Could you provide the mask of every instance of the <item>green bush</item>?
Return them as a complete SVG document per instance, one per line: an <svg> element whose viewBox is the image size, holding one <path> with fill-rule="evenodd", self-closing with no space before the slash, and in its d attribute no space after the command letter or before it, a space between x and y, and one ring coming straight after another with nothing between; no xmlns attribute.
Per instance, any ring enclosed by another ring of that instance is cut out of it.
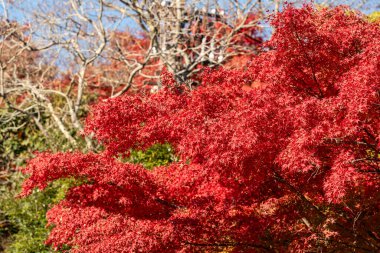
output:
<svg viewBox="0 0 380 253"><path fill-rule="evenodd" d="M126 160L133 163L135 163L142 164L145 168L150 169L151 169L156 166L163 166L168 165L168 164L177 160L173 153L172 147L168 144L156 144L144 151L142 150L133 150L132 149L130 157Z"/></svg>
<svg viewBox="0 0 380 253"><path fill-rule="evenodd" d="M2 214L2 220L6 220L9 225L4 227L0 227L0 235L5 236L9 235L9 243L5 249L5 253L17 253L21 252L25 253L42 252L52 252L51 248L44 244L48 234L49 230L46 226L46 212L52 205L57 203L64 198L65 193L72 183L70 180L65 180L54 183L42 192L38 191L26 198L17 198L17 193L16 189L19 189L24 177L21 173L13 173L12 177L9 181L16 185L7 186L12 190L7 190L6 187L1 187L0 196L0 203Z"/></svg>
<svg viewBox="0 0 380 253"><path fill-rule="evenodd" d="M20 115L9 121L2 121L0 125L0 252L16 253L51 252L50 248L44 245L48 232L45 215L50 206L64 197L64 194L69 185L68 182L61 182L55 183L42 192L36 192L30 196L23 199L17 198L22 182L25 177L15 169L24 166L27 160L31 158L34 151L43 151L49 149L53 151L66 150L72 148L62 136L57 129L51 128L48 131L49 139L40 131L30 119L24 115ZM6 118L6 114L11 112L4 110L0 110L0 118Z"/></svg>

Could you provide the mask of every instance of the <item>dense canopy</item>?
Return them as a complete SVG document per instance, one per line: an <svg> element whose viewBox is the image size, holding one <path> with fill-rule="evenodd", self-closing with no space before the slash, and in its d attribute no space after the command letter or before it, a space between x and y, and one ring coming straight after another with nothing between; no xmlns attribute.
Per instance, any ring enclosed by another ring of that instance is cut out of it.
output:
<svg viewBox="0 0 380 253"><path fill-rule="evenodd" d="M226 70L206 71L198 88L191 90L175 82L167 72L163 74L164 88L155 94L141 95L127 95L105 100L94 106L88 119L86 132L105 145L105 150L100 153L39 153L24 170L31 176L24 184L23 195L30 194L35 187L42 189L50 182L61 178L72 177L78 179L78 185L70 189L65 199L48 212L48 221L54 227L47 242L58 248L70 248L70 252L270 252L300 251L371 252L380 251L380 156L380 26L370 23L360 14L342 7L316 10L309 5L299 9L289 6L286 10L273 18L274 34L266 46L267 50L254 59L245 70ZM145 149L157 143L170 143L179 161L149 170L139 165L123 162L123 158L128 156L131 149Z"/></svg>

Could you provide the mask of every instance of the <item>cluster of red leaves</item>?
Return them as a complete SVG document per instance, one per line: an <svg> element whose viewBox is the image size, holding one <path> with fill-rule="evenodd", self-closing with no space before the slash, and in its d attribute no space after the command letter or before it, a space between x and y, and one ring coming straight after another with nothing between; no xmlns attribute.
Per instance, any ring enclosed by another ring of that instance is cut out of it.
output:
<svg viewBox="0 0 380 253"><path fill-rule="evenodd" d="M105 151L99 154L64 153L54 154L40 154L25 168L30 177L24 184L23 194L29 194L34 187L44 188L46 184L59 178L74 177L83 180L83 184L70 190L65 200L49 211L48 220L54 227L48 241L54 247L71 246L71 252L211 252L223 250L233 252L280 252L318 250L345 252L374 252L380 250L380 160L379 156L380 104L380 29L378 25L370 24L359 14L343 8L316 10L309 5L299 9L289 7L271 21L276 30L267 45L271 49L257 57L247 71L218 70L204 72L200 87L192 91L175 84L169 75L164 75L165 88L158 93L146 96L128 95L104 101L95 106L87 122L87 131L106 146ZM120 162L117 157L127 155L130 148L146 148L153 144L167 142L172 144L180 161L167 166L148 171L139 166ZM241 87L253 83L264 83L263 87L248 90Z"/></svg>

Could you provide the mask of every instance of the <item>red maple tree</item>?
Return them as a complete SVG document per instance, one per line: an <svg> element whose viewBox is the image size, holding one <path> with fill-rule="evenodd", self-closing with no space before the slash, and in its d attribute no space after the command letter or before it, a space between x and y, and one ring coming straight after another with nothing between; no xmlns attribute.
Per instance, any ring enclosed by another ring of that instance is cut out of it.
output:
<svg viewBox="0 0 380 253"><path fill-rule="evenodd" d="M309 5L299 9L290 6L272 20L275 31L267 45L269 49L256 58L246 71L228 70L206 71L198 88L191 91L176 84L169 74L164 74L165 88L156 94L144 95L126 95L101 102L94 107L87 121L87 133L91 133L106 147L102 153L41 153L29 163L24 172L31 174L24 184L23 195L30 194L35 187L42 189L51 181L61 178L72 177L81 180L81 184L70 189L65 199L48 212L48 221L54 227L47 242L58 248L69 246L71 252L299 252L322 250L328 252L374 252L380 250L380 155L380 43L380 26L370 23L360 14L342 7L318 10ZM153 144L169 142L180 160L166 167L158 167L150 171L138 165L122 162L119 157L128 156L130 148L145 149ZM252 83L266 84L254 89L241 89Z"/></svg>

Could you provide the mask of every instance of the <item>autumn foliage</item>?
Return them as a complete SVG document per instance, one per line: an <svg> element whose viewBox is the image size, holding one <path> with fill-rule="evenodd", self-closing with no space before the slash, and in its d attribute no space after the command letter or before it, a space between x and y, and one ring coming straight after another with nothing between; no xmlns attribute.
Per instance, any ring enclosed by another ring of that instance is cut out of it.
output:
<svg viewBox="0 0 380 253"><path fill-rule="evenodd" d="M106 147L102 153L39 153L24 170L31 176L24 183L23 195L30 194L35 187L42 189L55 180L62 178L77 178L78 184L69 191L65 199L48 212L48 219L53 228L47 243L59 248L70 248L70 252L294 252L316 251L331 252L376 252L380 250L380 153L380 26L368 22L361 14L342 8L316 10L310 6L297 9L290 6L271 21L275 31L264 52L254 59L246 71L228 70L206 71L198 88L191 91L184 86L176 84L169 74L163 74L164 88L159 93L148 95L127 95L103 101L96 105L87 121L87 134L91 133ZM122 162L128 156L131 149L145 149L157 143L170 143L180 161L148 171L139 165ZM241 86L260 83L262 87L247 89Z"/></svg>
<svg viewBox="0 0 380 253"><path fill-rule="evenodd" d="M96 93L99 97L104 98L110 97L121 90L133 80L131 87L128 91L136 93L149 93L153 86L159 85L159 80L160 74L163 69L171 69L159 56L154 54L145 62L148 55L151 41L147 33L141 32L136 35L132 33L124 31L125 32L114 32L111 36L111 51L106 53L107 61L101 62L92 66L87 70L86 79L91 92ZM181 47L188 49L183 51L193 63L200 55L194 48L202 48L202 43L213 44L213 47L226 47L220 43L227 34L231 34L231 45L225 48L224 57L220 50L215 50L214 58L218 58L216 55L223 56L221 61L215 59L214 62L207 61L199 62L196 66L194 73L190 74L189 77L194 83L198 83L202 74L202 69L206 66L214 67L222 63L225 68L234 68L243 66L257 54L257 50L263 43L261 31L258 27L249 24L259 19L258 15L250 13L242 24L248 27L239 29L236 33L232 31L243 21L238 20L237 24L232 25L225 19L217 20L210 18L202 20L204 21L189 22L190 28L181 38L185 43ZM70 79L58 81L69 86ZM190 63L180 62L183 60L177 59L178 62L184 66ZM136 65L143 66L137 72ZM215 64L217 60L219 64Z"/></svg>

